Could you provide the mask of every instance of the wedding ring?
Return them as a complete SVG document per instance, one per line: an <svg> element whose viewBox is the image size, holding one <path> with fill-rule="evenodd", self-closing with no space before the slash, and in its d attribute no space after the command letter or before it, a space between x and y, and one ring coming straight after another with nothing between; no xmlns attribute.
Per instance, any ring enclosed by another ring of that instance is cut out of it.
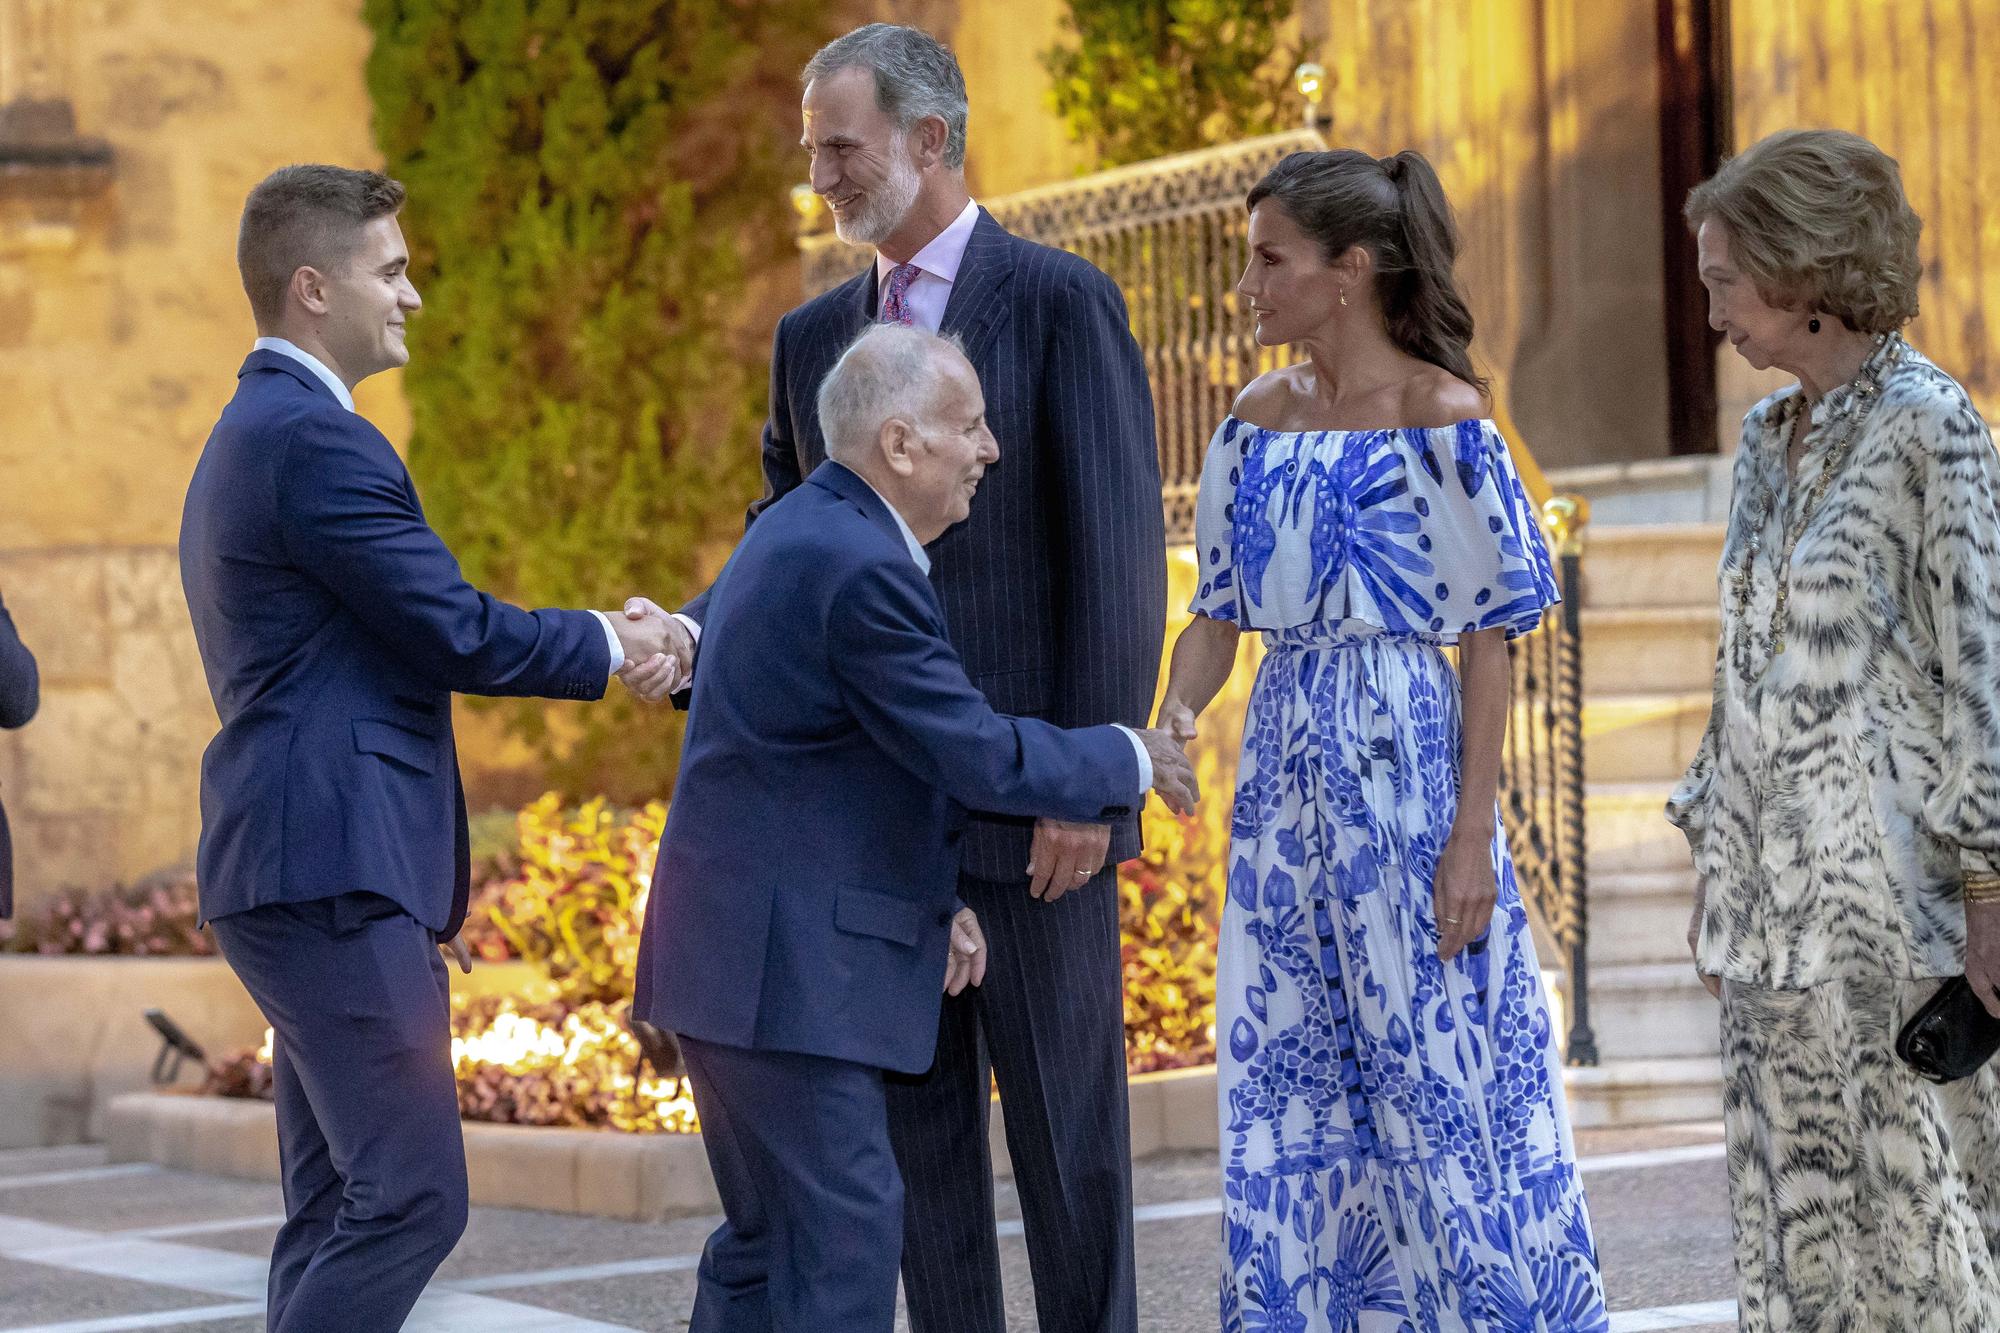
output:
<svg viewBox="0 0 2000 1333"><path fill-rule="evenodd" d="M1460 919L1456 917L1441 917L1438 919L1447 924L1458 924Z"/></svg>
<svg viewBox="0 0 2000 1333"><path fill-rule="evenodd" d="M1091 876L1092 872L1085 870L1078 870L1074 872L1077 877L1087 879Z"/></svg>

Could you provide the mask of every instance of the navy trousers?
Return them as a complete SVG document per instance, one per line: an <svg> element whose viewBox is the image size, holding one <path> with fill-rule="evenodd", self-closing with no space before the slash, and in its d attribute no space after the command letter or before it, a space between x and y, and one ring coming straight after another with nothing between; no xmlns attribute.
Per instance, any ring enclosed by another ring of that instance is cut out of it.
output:
<svg viewBox="0 0 2000 1333"><path fill-rule="evenodd" d="M903 1285L913 1333L1006 1333L987 1131L992 1083L998 1084L1042 1333L1137 1333L1128 1103L1125 1076L1121 958L1115 869L1109 868L1052 904L1030 898L1025 879L1005 884L962 876L959 895L980 919L992 956L984 983L944 1002L936 1064L925 1077L887 1076L890 1131L906 1189Z"/></svg>
<svg viewBox="0 0 2000 1333"><path fill-rule="evenodd" d="M689 1333L891 1333L895 1323L897 1261L902 1239L902 1188L889 1142L881 1070L816 1056L746 1050L681 1037L683 1054L701 1121L704 1145L725 1212L725 1222L710 1236L697 1269L697 1293Z"/></svg>
<svg viewBox="0 0 2000 1333"><path fill-rule="evenodd" d="M467 1217L467 1181L450 1050L448 975L433 933L381 895L355 893L313 902L264 906L220 917L210 923L223 953L273 1028L274 1084L286 1221L275 1240L269 1278L267 1326L273 1333L395 1333L463 1231Z"/></svg>

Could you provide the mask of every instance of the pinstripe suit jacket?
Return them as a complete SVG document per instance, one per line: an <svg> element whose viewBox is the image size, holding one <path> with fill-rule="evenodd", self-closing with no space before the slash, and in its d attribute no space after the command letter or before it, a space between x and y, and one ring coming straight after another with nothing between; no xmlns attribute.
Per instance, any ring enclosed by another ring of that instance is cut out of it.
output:
<svg viewBox="0 0 2000 1333"><path fill-rule="evenodd" d="M1165 627L1164 527L1151 395L1139 348L1130 333L1123 297L1112 280L1082 258L1010 235L982 208L954 283L940 332L959 335L984 389L989 425L1003 452L981 483L968 518L928 548L949 635L976 684L1000 713L1042 718L1058 726L1145 725L1156 685ZM749 523L826 459L815 403L819 385L846 346L877 317L875 265L787 314L778 324L772 359L769 416L762 440L763 496L748 510ZM1020 879L1028 857L1033 820L980 816L967 829L961 869L982 879ZM1113 824L1111 860L1130 859L1140 851L1137 813ZM685 609L699 624L706 592Z"/></svg>

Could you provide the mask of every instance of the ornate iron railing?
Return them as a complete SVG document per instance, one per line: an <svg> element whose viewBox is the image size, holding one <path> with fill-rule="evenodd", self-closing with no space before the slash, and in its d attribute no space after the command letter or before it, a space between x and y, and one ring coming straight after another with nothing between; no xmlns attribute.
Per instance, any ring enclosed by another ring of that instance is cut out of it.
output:
<svg viewBox="0 0 2000 1333"><path fill-rule="evenodd" d="M1504 744L1500 788L1501 809L1519 888L1567 975L1570 1025L1565 1047L1569 1064L1596 1065L1599 1057L1589 1014L1589 926L1587 896L1581 652L1581 558L1589 505L1579 497L1557 496L1542 503L1543 520L1554 550L1563 602L1546 613L1540 628L1511 645L1514 709Z"/></svg>
<svg viewBox="0 0 2000 1333"><path fill-rule="evenodd" d="M1168 541L1192 542L1195 499L1207 440L1243 385L1263 371L1291 359L1280 349L1258 348L1233 289L1249 258L1244 197L1269 168L1288 153L1326 148L1320 135L1307 129L1164 158L985 201L986 208L1011 232L1082 255L1119 282L1149 372L1154 397ZM1570 977L1569 1059L1596 1063L1588 1016L1582 768L1578 559L1584 514L1580 502L1554 500L1532 457L1517 439L1511 443L1525 481L1562 549L1563 605L1513 648L1516 709L1503 764L1502 806L1521 891ZM850 277L871 261L870 251L847 246L828 233L818 200L803 185L793 194L802 220L800 247L805 291L815 295Z"/></svg>

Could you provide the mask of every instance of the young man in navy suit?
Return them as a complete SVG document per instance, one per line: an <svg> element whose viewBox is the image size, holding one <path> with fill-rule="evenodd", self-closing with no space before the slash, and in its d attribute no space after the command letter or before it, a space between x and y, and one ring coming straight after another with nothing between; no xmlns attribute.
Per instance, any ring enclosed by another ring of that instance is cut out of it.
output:
<svg viewBox="0 0 2000 1333"><path fill-rule="evenodd" d="M706 599L704 663L695 678L681 771L651 890L638 965L634 1017L680 1036L726 1218L705 1249L691 1328L697 1333L763 1333L771 1328L886 1333L893 1327L904 1191L892 1149L883 1070L917 1075L933 1062L941 991L957 995L986 976L986 949L975 912L959 901L960 836L968 810L1091 821L1126 818L1154 787L1178 810L1197 798L1188 759L1165 733L1105 725L1068 729L995 712L951 645L924 547L965 518L982 478L999 459L976 374L953 343L923 330L890 326L867 331L826 377L817 399L830 459L759 517Z"/></svg>
<svg viewBox="0 0 2000 1333"><path fill-rule="evenodd" d="M459 932L468 892L467 827L449 710L453 693L598 699L612 674L656 656L665 644L659 621L585 611L517 609L473 589L425 519L409 474L383 434L355 412L351 392L365 377L406 363L405 321L420 308L398 222L402 187L377 173L314 165L282 168L253 189L242 216L237 258L260 336L194 470L179 541L183 583L221 727L201 763L200 905L227 959L274 1028L273 1074L287 1220L274 1241L266 1318L280 1333L386 1333L399 1327L466 1224L467 1187L451 1058L445 947L471 969Z"/></svg>
<svg viewBox="0 0 2000 1333"><path fill-rule="evenodd" d="M875 250L865 271L785 315L776 332L762 463L767 493L750 510L755 523L827 456L814 397L827 370L863 327L887 321L958 336L981 382L1003 459L986 477L968 518L929 549L947 629L974 682L996 709L1072 727L1149 718L1165 631L1165 539L1152 398L1117 285L1082 258L1010 235L966 191L968 97L952 52L917 29L873 23L832 42L807 65L802 109L812 188L830 205L840 237ZM986 1136L990 1087L997 1080L1043 1333L1137 1333L1116 863L1140 854L1137 813L1110 819L1030 819L990 812L974 815L964 837L960 893L1011 962L984 986L945 1003L933 1068L890 1087L892 1137L908 1186L903 1279L914 1333L1006 1333ZM692 667L716 640L700 597L682 612L700 639L675 632Z"/></svg>

